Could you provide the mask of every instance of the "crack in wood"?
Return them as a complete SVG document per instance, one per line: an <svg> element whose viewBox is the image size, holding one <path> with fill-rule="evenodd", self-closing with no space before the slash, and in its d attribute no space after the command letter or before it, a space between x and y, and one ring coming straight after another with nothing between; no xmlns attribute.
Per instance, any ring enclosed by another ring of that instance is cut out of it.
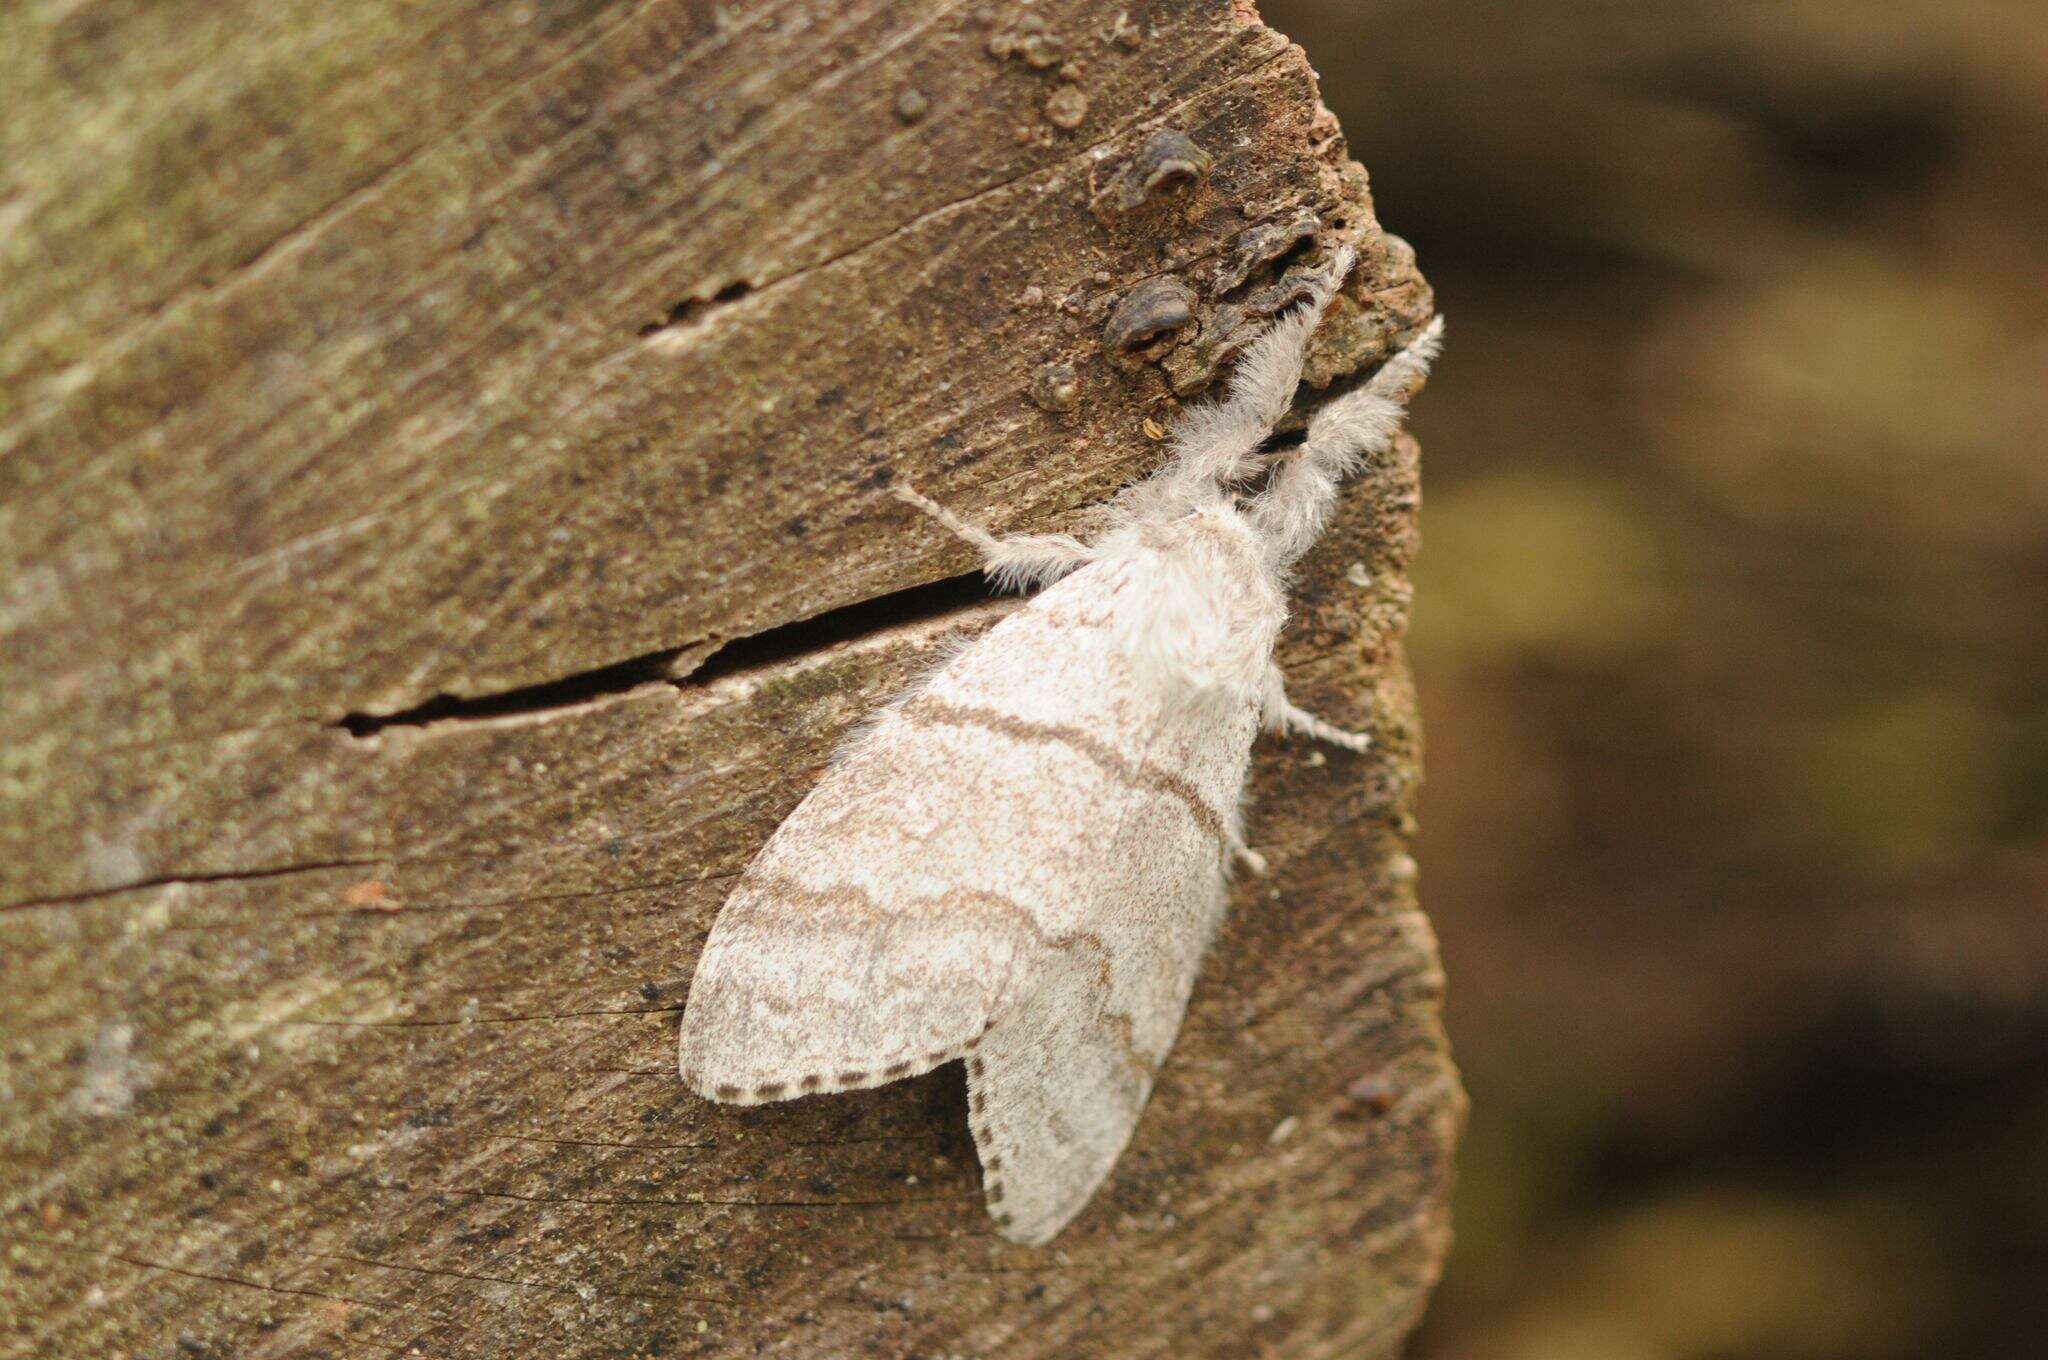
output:
<svg viewBox="0 0 2048 1360"><path fill-rule="evenodd" d="M357 712L347 714L333 724L359 739L369 739L391 727L419 728L452 723L470 723L578 709L605 698L622 695L671 679L673 666L694 644L685 643L566 676L487 695L465 697L444 693L410 707L383 714Z"/></svg>
<svg viewBox="0 0 2048 1360"><path fill-rule="evenodd" d="M0 914L46 907L78 904L154 888L186 885L254 881L347 868L379 867L391 861L380 859L339 859L254 869L160 875L96 889L21 899L0 903Z"/></svg>
<svg viewBox="0 0 2048 1360"><path fill-rule="evenodd" d="M272 1021L272 1025L364 1029L454 1028L485 1025L503 1025L598 1017L642 1016L681 1013L683 1006L674 1006L643 1008L604 1008L491 1017L482 1016L444 1019L362 1020L323 1018L285 1018Z"/></svg>
<svg viewBox="0 0 2048 1360"><path fill-rule="evenodd" d="M689 1209L733 1208L775 1210L804 1210L912 1207L942 1204L980 1204L980 1192L958 1194L882 1199L810 1200L748 1200L716 1199L704 1196L683 1199L631 1196L601 1197L524 1195L511 1192L442 1185L422 1187L384 1182L363 1182L365 1188L416 1196L457 1195L548 1205L571 1204L594 1207L655 1207Z"/></svg>
<svg viewBox="0 0 2048 1360"><path fill-rule="evenodd" d="M702 323L713 310L745 297L754 288L752 283L743 279L728 284L707 295L692 295L679 301L668 309L664 320L643 327L638 333L643 340L662 332L692 327Z"/></svg>
<svg viewBox="0 0 2048 1360"><path fill-rule="evenodd" d="M683 689L699 689L736 674L754 672L893 629L939 619L990 598L978 572L926 582L733 639L697 640L581 672L488 695L468 697L442 694L412 707L384 714L349 713L333 725L366 741L391 728L437 729L536 720L578 711L664 683Z"/></svg>
<svg viewBox="0 0 2048 1360"><path fill-rule="evenodd" d="M719 1306L730 1306L735 1300L696 1295L679 1291L648 1292L644 1291L597 1291L587 1286L558 1285L506 1276L487 1275L442 1268L432 1268L379 1260L342 1253L314 1252L308 1254L311 1258L346 1262L379 1269L470 1281L476 1283L509 1285L545 1292L567 1294L589 1301L596 1299L634 1299L660 1301L679 1300Z"/></svg>
<svg viewBox="0 0 2048 1360"><path fill-rule="evenodd" d="M90 1256L119 1262L139 1268L163 1272L188 1278L278 1294L328 1299L380 1311L386 1306L382 1303L348 1295L290 1286L272 1284L257 1280L176 1266L111 1250L68 1245L37 1237L23 1237L15 1240L33 1243L43 1249L73 1255Z"/></svg>
<svg viewBox="0 0 2048 1360"><path fill-rule="evenodd" d="M485 1137L523 1143L625 1150L714 1150L720 1145L715 1141L661 1141L627 1142L593 1139L581 1139L507 1133L490 1133Z"/></svg>
<svg viewBox="0 0 2048 1360"><path fill-rule="evenodd" d="M721 872L655 880L642 880L582 890L517 895L468 901L401 903L372 907L354 906L290 913L286 920L308 920L367 917L388 919L421 914L487 910L599 899L633 893L659 892L737 879L742 871L735 869ZM213 923L189 927L169 926L169 931L209 931L218 927Z"/></svg>
<svg viewBox="0 0 2048 1360"><path fill-rule="evenodd" d="M754 673L827 651L832 648L896 630L939 620L987 601L995 595L978 569L964 574L928 581L793 621L723 643L677 683L679 687L702 688L734 675Z"/></svg>

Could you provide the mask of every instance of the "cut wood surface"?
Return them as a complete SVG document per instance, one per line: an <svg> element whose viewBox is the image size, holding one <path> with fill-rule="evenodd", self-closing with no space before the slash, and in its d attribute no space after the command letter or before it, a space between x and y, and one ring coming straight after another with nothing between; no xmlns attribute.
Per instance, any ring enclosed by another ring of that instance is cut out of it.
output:
<svg viewBox="0 0 2048 1360"><path fill-rule="evenodd" d="M1261 742L1248 826L1273 875L1243 882L1136 1139L1093 1206L1048 1249L1002 1243L984 1217L957 1070L865 1093L734 1111L686 1094L672 1052L694 959L728 886L854 723L953 640L999 618L965 551L885 494L896 478L1000 529L1064 529L1157 459L1159 422L1226 373L1232 346L1287 300L1308 224L1359 244L1364 260L1318 341L1305 402L1377 362L1420 328L1432 304L1407 247L1382 233L1304 56L1241 3L969 5L777 0L740 4L84 0L0 12L0 970L0 1356L1377 1356L1399 1346L1441 1265L1460 1096L1438 1022L1441 976L1407 855L1420 743L1403 646L1417 498L1414 445L1362 478L1303 576L1281 656L1296 699L1377 738L1370 757Z"/></svg>

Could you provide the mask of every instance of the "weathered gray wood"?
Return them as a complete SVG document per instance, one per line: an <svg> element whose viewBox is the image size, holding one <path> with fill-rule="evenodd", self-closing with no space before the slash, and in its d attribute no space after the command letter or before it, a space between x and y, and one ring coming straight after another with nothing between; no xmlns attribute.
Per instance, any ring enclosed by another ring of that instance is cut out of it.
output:
<svg viewBox="0 0 2048 1360"><path fill-rule="evenodd" d="M970 564L879 490L895 474L1000 527L1058 527L1156 458L1148 426L1209 380L1220 311L1267 291L1285 260L1218 275L1251 234L1307 211L1361 242L1366 260L1317 349L1319 383L1374 363L1430 309L1406 248L1383 238L1302 55L1239 6L814 4L100 4L0 14L0 618L0 1240L0 1354L432 1355L859 1354L1365 1355L1389 1352L1412 1321L1440 1260L1458 1095L1437 1022L1438 970L1406 858L1418 749L1402 641L1415 510L1414 448L1364 481L1306 574L1283 658L1302 699L1380 736L1372 758L1262 748L1250 828L1276 876L1245 885L1146 1119L1104 1197L1049 1251L1001 1244L982 1217L957 1076L748 1112L706 1107L674 1081L670 1045L697 948L729 880L812 780L839 734L948 639L1006 606L907 590ZM1196 287L1198 327L1173 354L1105 356L1104 318L1138 282L1171 274ZM1204 179L1123 204L1108 188L1161 128L1184 132L1212 159ZM1080 388L1070 408L1032 400L1040 370L1066 363Z"/></svg>

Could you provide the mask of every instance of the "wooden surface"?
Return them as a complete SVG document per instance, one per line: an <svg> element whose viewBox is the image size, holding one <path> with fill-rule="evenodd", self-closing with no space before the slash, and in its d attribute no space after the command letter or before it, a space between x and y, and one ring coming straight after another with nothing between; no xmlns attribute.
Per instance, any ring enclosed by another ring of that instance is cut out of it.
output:
<svg viewBox="0 0 2048 1360"><path fill-rule="evenodd" d="M1304 57L1242 4L360 3L84 0L0 11L0 922L0 1356L1379 1356L1399 1344L1441 1263L1460 1097L1437 1020L1441 977L1407 857L1420 740L1402 647L1417 502L1413 445L1348 492L1345 519L1307 566L1282 656L1296 699L1379 737L1372 757L1261 743L1249 832L1276 872L1242 886L1136 1141L1091 1209L1049 1249L1002 1244L983 1216L956 1070L878 1091L737 1112L697 1102L675 1080L671 1048L695 955L730 879L813 781L839 735L953 637L996 618L964 552L881 492L892 475L1000 528L1063 528L1157 458L1148 427L1212 380L1233 321L1275 304L1289 222L1309 211L1366 256L1316 351L1318 384L1370 366L1421 324L1431 300L1404 245L1383 236ZM1194 296L1188 326L1139 352L1104 352L1117 304L1144 281L1174 277ZM1209 164L1143 191L1162 130L1185 134Z"/></svg>

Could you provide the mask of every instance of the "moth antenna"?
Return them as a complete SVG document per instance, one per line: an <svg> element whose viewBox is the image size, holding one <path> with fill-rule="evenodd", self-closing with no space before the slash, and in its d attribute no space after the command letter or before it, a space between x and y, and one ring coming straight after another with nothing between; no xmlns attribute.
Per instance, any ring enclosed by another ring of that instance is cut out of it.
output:
<svg viewBox="0 0 2048 1360"><path fill-rule="evenodd" d="M1444 320L1438 315L1405 349L1388 359L1364 386L1329 403L1311 419L1307 440L1275 470L1265 489L1251 502L1247 512L1267 546L1268 556L1282 569L1292 565L1320 536L1335 505L1338 486L1370 459L1384 453L1401 427L1407 402L1418 391L1441 348Z"/></svg>
<svg viewBox="0 0 2048 1360"><path fill-rule="evenodd" d="M1279 318L1249 347L1236 366L1224 399L1189 407L1172 425L1173 454L1167 464L1128 494L1127 510L1138 518L1167 519L1221 495L1254 470L1254 454L1292 404L1310 339L1355 261L1355 249L1344 244L1335 249L1328 267L1313 281L1307 300Z"/></svg>

